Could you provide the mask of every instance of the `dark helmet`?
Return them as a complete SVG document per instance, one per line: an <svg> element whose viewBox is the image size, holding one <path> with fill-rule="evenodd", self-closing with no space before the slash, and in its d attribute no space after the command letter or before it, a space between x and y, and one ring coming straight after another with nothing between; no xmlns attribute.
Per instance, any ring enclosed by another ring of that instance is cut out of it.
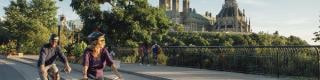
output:
<svg viewBox="0 0 320 80"><path fill-rule="evenodd" d="M53 35L52 33L49 39L50 40L58 40L59 38L59 36L58 35L53 33Z"/></svg>
<svg viewBox="0 0 320 80"><path fill-rule="evenodd" d="M92 41L98 40L99 37L104 36L104 34L100 32L92 32L92 33L88 35L88 39L89 43L94 42Z"/></svg>

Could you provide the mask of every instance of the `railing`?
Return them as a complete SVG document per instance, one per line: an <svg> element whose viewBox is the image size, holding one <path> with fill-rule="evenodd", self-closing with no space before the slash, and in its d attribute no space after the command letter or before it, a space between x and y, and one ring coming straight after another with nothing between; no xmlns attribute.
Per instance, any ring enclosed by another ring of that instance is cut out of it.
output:
<svg viewBox="0 0 320 80"><path fill-rule="evenodd" d="M171 46L167 47L162 47L163 52L167 58L167 65L172 66L176 66L197 68L206 69L236 72L254 74L268 75L280 77L293 77L304 80L306 79L310 80L316 79L320 80L320 65L319 60L320 62L319 50L320 46L244 46L228 47L214 46L192 47ZM134 63L139 61L138 48L115 48L116 56L118 58L125 62Z"/></svg>
<svg viewBox="0 0 320 80"><path fill-rule="evenodd" d="M254 74L273 75L278 77L285 76L301 77L304 79L320 79L320 66L319 62L320 58L319 50L320 46L251 46L247 47L243 46L229 47L211 46L199 47L191 47L172 46L168 47L163 47L164 52L168 59L167 65L189 67L207 69L227 71L246 73Z"/></svg>

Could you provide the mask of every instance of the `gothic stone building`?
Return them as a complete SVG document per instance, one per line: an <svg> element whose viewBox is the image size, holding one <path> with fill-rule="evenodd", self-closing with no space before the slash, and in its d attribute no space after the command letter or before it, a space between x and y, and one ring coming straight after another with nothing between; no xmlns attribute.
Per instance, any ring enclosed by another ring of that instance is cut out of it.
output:
<svg viewBox="0 0 320 80"><path fill-rule="evenodd" d="M252 32L250 23L250 19L249 22L245 15L245 10L241 11L238 7L236 0L225 0L225 4L223 5L222 10L218 13L220 14L216 15L216 20L217 20L214 26L215 27L214 31L221 32Z"/></svg>
<svg viewBox="0 0 320 80"><path fill-rule="evenodd" d="M172 21L177 24L182 24L184 27L185 31L206 31L210 30L213 26L215 19L215 18L211 16L211 13L207 12L203 15L198 14L195 9L190 8L190 1L188 0L183 0L182 12L179 12L179 0L159 0L159 7L164 9L166 10L166 14L171 20Z"/></svg>
<svg viewBox="0 0 320 80"><path fill-rule="evenodd" d="M216 17L212 17L212 13L206 12L205 15L201 15L197 13L195 9L190 8L190 1L188 0L183 0L182 12L179 12L179 0L159 0L159 6L160 8L164 8L166 11L167 16L174 22L178 24L182 24L184 27L185 31L202 31L223 32L235 32L248 33L252 32L250 22L251 21L247 19L245 15L245 10L240 10L236 1L237 0L225 0L225 4L223 5L222 9Z"/></svg>

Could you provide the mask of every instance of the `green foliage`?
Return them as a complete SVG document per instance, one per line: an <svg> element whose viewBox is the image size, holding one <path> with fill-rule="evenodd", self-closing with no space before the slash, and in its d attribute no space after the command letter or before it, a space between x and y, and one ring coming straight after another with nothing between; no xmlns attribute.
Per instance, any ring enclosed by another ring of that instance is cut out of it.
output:
<svg viewBox="0 0 320 80"><path fill-rule="evenodd" d="M4 45L0 45L0 53L1 55L5 53L6 49L6 46Z"/></svg>
<svg viewBox="0 0 320 80"><path fill-rule="evenodd" d="M40 23L45 27L49 28L49 30L54 29L52 28L57 28L57 21L58 21L56 17L57 13L58 6L57 8L56 6L56 2L52 0L32 0L30 6L31 12L27 14L31 14L30 15L29 19L30 18L36 19L38 22L42 22Z"/></svg>
<svg viewBox="0 0 320 80"><path fill-rule="evenodd" d="M184 30L184 28L182 24L175 24L175 26L173 26L174 31L181 32L185 31Z"/></svg>
<svg viewBox="0 0 320 80"><path fill-rule="evenodd" d="M119 46L118 48L114 48L114 52L116 53L115 57L116 59L120 59L121 62L126 63L137 63L139 58L138 48L134 48L122 47L120 48Z"/></svg>
<svg viewBox="0 0 320 80"><path fill-rule="evenodd" d="M253 47L244 47L246 46L238 47L218 47L166 47L165 53L168 58L168 62L167 65L189 67L206 69L221 70L239 72L247 73L260 74L270 74L275 75L279 73L280 75L297 76L313 78L317 78L317 71L313 70L318 70L319 66L318 61L318 52L314 49L319 47L317 46L309 46L303 47L299 46L295 47L263 47L261 46L257 47L251 46Z"/></svg>
<svg viewBox="0 0 320 80"><path fill-rule="evenodd" d="M162 47L161 49L160 47L160 53L158 55L158 63L161 64L165 64L166 66L168 58L165 54Z"/></svg>
<svg viewBox="0 0 320 80"><path fill-rule="evenodd" d="M74 45L74 49L72 49L71 54L74 54L74 56L79 57L81 57L83 55L83 51L87 48L87 44L86 43L82 41L83 42L77 43Z"/></svg>
<svg viewBox="0 0 320 80"><path fill-rule="evenodd" d="M1 33L5 33L9 35L4 35L0 34L1 37L5 37L3 38L5 39L0 41L13 40L17 40L17 50L21 51L22 52L36 54L35 50L39 51L38 50L43 44L48 42L48 39L51 33L57 32L57 21L56 16L57 12L56 12L58 8L56 6L55 1L49 0L32 0L28 3L27 0L17 0L15 1L11 1L11 4L7 7L3 8L5 9L5 20L3 24L5 26L1 26ZM62 46L66 44L67 40L66 36L67 34L66 30L63 30L61 36L60 35Z"/></svg>
<svg viewBox="0 0 320 80"><path fill-rule="evenodd" d="M0 44L2 44L7 43L10 39L10 35L12 34L9 34L9 32L7 28L5 27L4 22L5 21L0 21L0 38L1 36L0 40Z"/></svg>
<svg viewBox="0 0 320 80"><path fill-rule="evenodd" d="M273 35L261 32L257 34L255 33L248 34L230 33L224 33L208 32L202 33L204 32L172 32L168 34L169 35L164 37L164 41L161 42L164 43L168 43L169 46L183 46L177 43L181 42L187 45L193 44L191 45L202 46L266 46L295 45L308 45L306 41L302 40L298 37L294 36L286 37L273 34L275 35Z"/></svg>
<svg viewBox="0 0 320 80"><path fill-rule="evenodd" d="M71 5L84 22L84 27L81 32L87 35L93 31L100 31L107 34L107 40L110 45L120 46L133 47L137 47L137 43L146 42L150 43L155 41L158 42L162 41L164 39L162 38L168 31L170 26L174 26L165 15L165 11L161 9L154 7L150 6L146 0L118 0L113 2L117 4L113 6L111 11L100 11L100 7L99 5L110 1L102 0L97 1L95 0L72 0Z"/></svg>
<svg viewBox="0 0 320 80"><path fill-rule="evenodd" d="M287 41L290 42L286 44L291 45L296 45L307 44L307 42L305 41L300 41L302 40L298 37L294 36L291 36L287 38Z"/></svg>
<svg viewBox="0 0 320 80"><path fill-rule="evenodd" d="M315 32L313 33L315 36L316 37L311 40L314 40L316 42L318 42L320 39L320 31ZM319 17L319 24L320 22L320 15ZM320 24L318 27L320 28Z"/></svg>
<svg viewBox="0 0 320 80"><path fill-rule="evenodd" d="M11 52L15 52L16 45L16 41L10 40L8 43L0 45L0 54L4 54L5 55Z"/></svg>

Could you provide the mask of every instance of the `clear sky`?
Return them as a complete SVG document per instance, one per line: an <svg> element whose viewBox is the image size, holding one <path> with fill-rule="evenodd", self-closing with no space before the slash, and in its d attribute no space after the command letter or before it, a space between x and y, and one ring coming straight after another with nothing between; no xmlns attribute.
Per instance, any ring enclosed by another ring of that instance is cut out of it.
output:
<svg viewBox="0 0 320 80"><path fill-rule="evenodd" d="M297 36L305 40L310 44L315 45L320 45L320 41L316 43L311 40L314 37L313 32L319 31L320 29L318 26L320 25L319 18L320 20L320 0L237 0L240 9L245 9L246 16L250 18L252 26L253 32L260 32L262 31L270 34L276 32L274 31L279 31L279 35L288 36L292 35ZM221 10L223 3L224 5L224 0L190 0L190 7L195 8L198 13L202 14L206 11L212 12L215 16ZM72 9L69 5L71 0L65 0L62 2L57 2L57 6L59 7L58 14L65 14L68 20L79 19L79 18ZM4 12L3 7L8 6L11 0L1 0L0 5L0 16L4 16ZM149 0L149 3L153 6L158 6L160 0ZM102 5L105 11L111 8L107 5ZM182 6L182 0L180 0L180 9Z"/></svg>

